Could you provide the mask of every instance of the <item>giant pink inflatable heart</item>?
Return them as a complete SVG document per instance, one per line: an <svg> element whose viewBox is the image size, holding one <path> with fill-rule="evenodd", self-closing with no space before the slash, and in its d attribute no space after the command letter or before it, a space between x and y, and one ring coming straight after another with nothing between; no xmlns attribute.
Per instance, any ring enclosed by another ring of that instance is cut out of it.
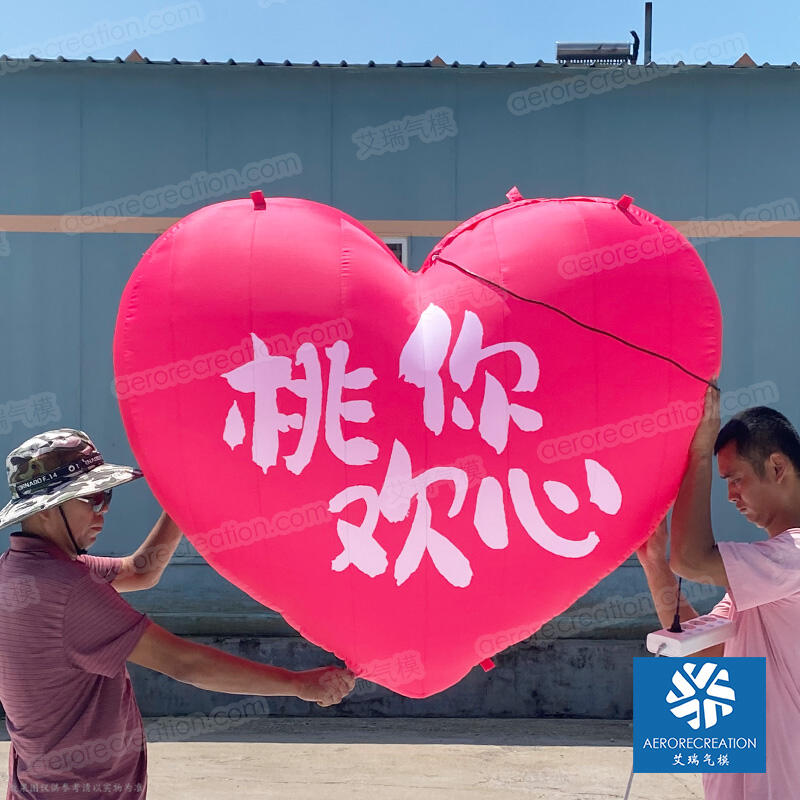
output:
<svg viewBox="0 0 800 800"><path fill-rule="evenodd" d="M676 494L706 383L720 365L721 317L714 290L697 254L674 228L623 199L521 200L484 212L458 227L435 247L419 275L407 272L375 236L339 210L301 199L259 197L216 204L187 216L156 240L134 271L121 300L114 347L116 386L130 443L157 498L215 570L260 602L281 612L305 637L340 656L357 674L411 697L424 697L449 687L477 663L530 634L565 609L630 555L660 520Z"/></svg>

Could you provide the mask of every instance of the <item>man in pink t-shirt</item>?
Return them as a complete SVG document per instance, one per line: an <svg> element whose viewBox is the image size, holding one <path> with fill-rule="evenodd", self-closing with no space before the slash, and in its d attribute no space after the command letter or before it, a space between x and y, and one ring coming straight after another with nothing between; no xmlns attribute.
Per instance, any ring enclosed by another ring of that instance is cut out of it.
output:
<svg viewBox="0 0 800 800"><path fill-rule="evenodd" d="M694 436L685 473L673 508L671 558L666 560L667 529L664 522L638 553L662 623L668 627L673 616L678 588L672 571L688 579L727 587L727 593L712 612L735 621L735 635L724 644L700 652L698 656L753 656L766 658L766 773L735 774L709 773L703 775L706 800L789 800L800 795L800 615L800 436L791 424L780 412L764 407L751 408L735 416L720 431L719 392L710 386L706 394L704 416ZM768 541L716 543L711 528L710 501L713 459L716 453L719 473L728 483L728 498L744 517L768 534ZM689 620L698 614L681 596L681 620Z"/></svg>
<svg viewBox="0 0 800 800"><path fill-rule="evenodd" d="M145 734L126 665L128 660L207 690L249 695L291 695L326 706L340 701L354 686L352 673L334 666L295 672L240 658L174 636L131 607L118 593L148 588L157 583L182 534L164 513L139 550L124 558L92 557L85 553L101 533L113 488L143 476L138 469L105 463L85 432L63 428L31 438L9 454L6 465L12 499L0 512L0 529L20 522L21 530L11 534L11 548L0 557L0 696L10 737L8 800L35 800L57 796L81 800L105 798L144 800L147 788Z"/></svg>

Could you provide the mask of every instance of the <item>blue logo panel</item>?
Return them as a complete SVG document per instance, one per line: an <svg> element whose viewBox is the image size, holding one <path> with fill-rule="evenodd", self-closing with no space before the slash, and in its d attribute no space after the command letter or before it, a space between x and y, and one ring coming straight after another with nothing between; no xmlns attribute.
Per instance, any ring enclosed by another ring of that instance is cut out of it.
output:
<svg viewBox="0 0 800 800"><path fill-rule="evenodd" d="M709 772L762 773L766 770L765 658L691 658L634 658L634 771L646 773Z"/></svg>

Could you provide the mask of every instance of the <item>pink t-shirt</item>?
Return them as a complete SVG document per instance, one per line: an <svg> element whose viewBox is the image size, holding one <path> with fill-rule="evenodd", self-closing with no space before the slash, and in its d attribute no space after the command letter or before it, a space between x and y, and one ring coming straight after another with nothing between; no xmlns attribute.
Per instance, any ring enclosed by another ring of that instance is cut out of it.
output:
<svg viewBox="0 0 800 800"><path fill-rule="evenodd" d="M86 556L73 560L58 547L45 540L27 535L12 535L10 549L0 556L0 700L6 712L6 723L10 738L8 799L23 800L58 797L67 800L116 797L125 800L141 800L146 795L146 757L144 732L125 661L151 620L132 608L110 584L119 572L120 559Z"/></svg>
<svg viewBox="0 0 800 800"><path fill-rule="evenodd" d="M724 657L766 657L766 773L735 774L709 773L703 775L706 800L788 800L800 796L800 529L790 529L765 541L751 542L719 542L718 547L728 576L729 592L712 611L716 615L729 618L736 623L736 634L724 644Z"/></svg>

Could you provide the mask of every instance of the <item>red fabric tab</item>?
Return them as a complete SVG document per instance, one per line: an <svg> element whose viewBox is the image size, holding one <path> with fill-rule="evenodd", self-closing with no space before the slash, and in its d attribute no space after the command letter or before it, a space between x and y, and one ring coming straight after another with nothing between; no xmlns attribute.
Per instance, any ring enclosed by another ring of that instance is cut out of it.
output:
<svg viewBox="0 0 800 800"><path fill-rule="evenodd" d="M624 194L618 199L616 206L622 210L626 210L630 206L634 199L630 196Z"/></svg>

